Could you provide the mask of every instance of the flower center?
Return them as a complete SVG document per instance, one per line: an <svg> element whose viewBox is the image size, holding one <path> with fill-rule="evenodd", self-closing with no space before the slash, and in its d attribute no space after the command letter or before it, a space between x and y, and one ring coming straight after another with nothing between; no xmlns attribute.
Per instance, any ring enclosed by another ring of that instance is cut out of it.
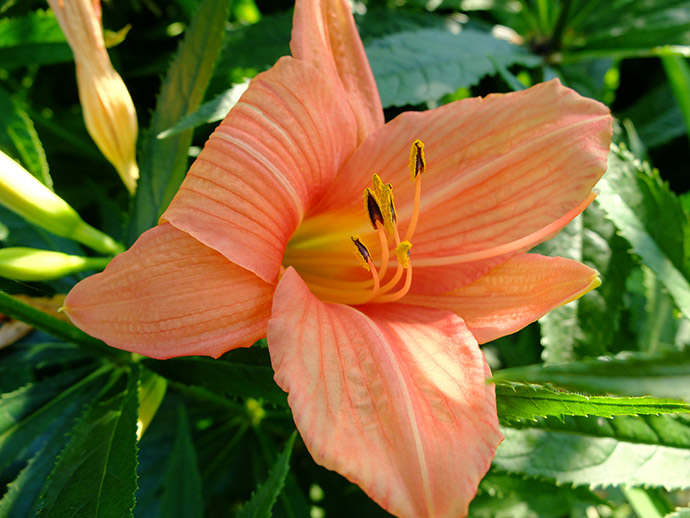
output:
<svg viewBox="0 0 690 518"><path fill-rule="evenodd" d="M384 184L378 174L373 175L371 186L364 189L364 207L368 220L378 237L378 257L374 257L360 235L350 235L352 250L359 263L372 277L367 280L354 280L350 278L339 278L335 270L349 269L349 264L343 261L342 252L323 249L308 256L302 254L307 251L288 247L284 261L295 266L316 296L325 301L355 305L360 304L393 302L399 300L409 291L412 280L412 267L410 259L411 242L418 220L421 195L421 176L426 170L424 144L416 139L411 148L409 165L412 182L416 183L413 210L408 228L401 239L391 184ZM331 248L338 249L347 236L329 231L328 235L310 238L310 243L329 242L338 243ZM398 266L393 270L390 266L392 250Z"/></svg>

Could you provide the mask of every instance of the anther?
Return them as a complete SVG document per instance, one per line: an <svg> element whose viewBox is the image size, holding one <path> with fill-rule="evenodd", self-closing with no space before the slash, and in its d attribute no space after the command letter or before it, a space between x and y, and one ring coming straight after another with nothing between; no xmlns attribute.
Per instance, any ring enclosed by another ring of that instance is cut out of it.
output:
<svg viewBox="0 0 690 518"><path fill-rule="evenodd" d="M372 189L366 188L364 192L364 205L372 226L374 230L377 230L377 222L384 226L385 226L385 221L377 197Z"/></svg>
<svg viewBox="0 0 690 518"><path fill-rule="evenodd" d="M396 248L396 255L398 263L405 269L407 269L409 265L410 259L410 249L412 248L412 244L408 241L402 241Z"/></svg>
<svg viewBox="0 0 690 518"><path fill-rule="evenodd" d="M384 225L386 232L390 235L394 234L396 226L397 218L393 197L392 188L391 184L382 185L381 202L380 206L382 210L382 214Z"/></svg>
<svg viewBox="0 0 690 518"><path fill-rule="evenodd" d="M411 148L409 166L411 177L413 181L420 175L426 172L426 164L424 150L424 143L418 139L413 142Z"/></svg>
<svg viewBox="0 0 690 518"><path fill-rule="evenodd" d="M355 255L358 259L360 263L367 271L371 271L371 259L369 251L367 247L361 242L359 234L354 236L350 236L354 246L353 250Z"/></svg>
<svg viewBox="0 0 690 518"><path fill-rule="evenodd" d="M378 199L380 200L382 195L382 191L383 183L379 175L378 174L374 174L372 178L372 189Z"/></svg>

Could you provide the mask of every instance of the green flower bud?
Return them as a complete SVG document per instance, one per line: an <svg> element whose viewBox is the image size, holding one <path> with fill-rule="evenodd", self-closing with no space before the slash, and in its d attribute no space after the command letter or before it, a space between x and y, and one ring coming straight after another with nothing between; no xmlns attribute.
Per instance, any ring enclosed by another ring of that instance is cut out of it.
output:
<svg viewBox="0 0 690 518"><path fill-rule="evenodd" d="M111 255L124 251L124 247L105 234L85 223L74 209L47 187L4 153L0 152L0 203L32 223L45 229L54 234L75 240L100 252Z"/></svg>
<svg viewBox="0 0 690 518"><path fill-rule="evenodd" d="M0 248L0 276L21 281L41 281L57 279L70 274L85 270L102 269L108 264L111 258L92 258L69 255L59 252L20 247Z"/></svg>

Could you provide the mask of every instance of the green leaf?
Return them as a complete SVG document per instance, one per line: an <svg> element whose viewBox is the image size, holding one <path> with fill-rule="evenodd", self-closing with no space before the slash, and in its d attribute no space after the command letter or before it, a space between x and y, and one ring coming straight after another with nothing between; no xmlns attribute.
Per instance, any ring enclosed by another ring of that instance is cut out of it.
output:
<svg viewBox="0 0 690 518"><path fill-rule="evenodd" d="M260 484L245 506L238 511L237 518L268 518L272 516L271 510L284 486L289 470L289 462L296 436L296 432L293 432L286 445L269 474L268 478L264 484Z"/></svg>
<svg viewBox="0 0 690 518"><path fill-rule="evenodd" d="M0 20L0 63L7 68L20 66L40 64L48 64L73 61L73 54L66 40L52 11L39 10L24 16L12 18L5 17Z"/></svg>
<svg viewBox="0 0 690 518"><path fill-rule="evenodd" d="M675 489L690 487L690 449L621 441L607 437L591 437L567 432L538 429L518 429L504 428L505 441L499 446L494 462L495 466L505 471L554 480L559 484L567 483L592 487L615 485L635 486L644 485Z"/></svg>
<svg viewBox="0 0 690 518"><path fill-rule="evenodd" d="M671 88L666 85L653 90L641 97L634 105L620 113L621 119L630 119L634 124L639 136L648 148L656 147L686 133L683 115L675 101Z"/></svg>
<svg viewBox="0 0 690 518"><path fill-rule="evenodd" d="M440 29L424 29L397 33L373 40L365 47L374 74L384 107L423 103L436 100L445 95L478 83L483 76L498 73L494 63L504 66L519 64L527 66L538 66L542 60L523 49L476 30L465 28L457 34Z"/></svg>
<svg viewBox="0 0 690 518"><path fill-rule="evenodd" d="M15 102L5 90L0 89L0 148L12 158L18 158L21 163L28 171L45 185L52 188L52 180L49 174L45 153L33 123L26 112Z"/></svg>
<svg viewBox="0 0 690 518"><path fill-rule="evenodd" d="M586 488L579 488L575 490L571 488L558 486L550 482L527 478L517 475L502 473L492 470L485 477L480 484L477 495L470 505L470 517L475 518L563 518L564 509L570 509L580 501L591 505L601 503L600 499Z"/></svg>
<svg viewBox="0 0 690 518"><path fill-rule="evenodd" d="M158 218L167 207L185 176L188 164L188 152L192 139L192 130L187 130L165 139L159 139L158 135L172 126L184 117L196 111L202 101L221 47L229 6L228 0L202 0L171 65L162 87L149 129L144 138L143 148L140 158L140 180L134 200L129 230L129 241L133 242L143 232L155 224Z"/></svg>
<svg viewBox="0 0 690 518"><path fill-rule="evenodd" d="M648 397L611 397L591 396L559 390L546 386L512 383L508 384L502 383L496 386L497 409L499 417L507 420L522 419L532 419L545 416L563 416L567 415L612 417L616 415L632 415L674 413L686 413L690 411L690 404L670 399L659 399Z"/></svg>
<svg viewBox="0 0 690 518"><path fill-rule="evenodd" d="M201 478L197 461L197 457L189 428L189 424L183 404L178 406L178 416L177 433L166 471L163 486L163 491L160 498L159 518L203 518L203 499ZM180 476L184 472L184 477Z"/></svg>
<svg viewBox="0 0 690 518"><path fill-rule="evenodd" d="M639 161L628 151L614 144L609 157L607 173L596 186L601 190L597 201L625 239L632 245L632 249L659 278L674 299L679 308L685 315L690 316L690 239L688 235L690 223L679 199L647 164Z"/></svg>
<svg viewBox="0 0 690 518"><path fill-rule="evenodd" d="M37 516L56 517L67 517L102 518L131 516L135 504L137 452L136 437L138 396L137 389L139 370L134 365L128 374L126 387L104 393L79 421L71 434L71 439L62 452L44 489L41 508Z"/></svg>
<svg viewBox="0 0 690 518"><path fill-rule="evenodd" d="M690 507L686 507L680 508L681 507L675 509L675 511L671 513L666 515L664 518L690 518Z"/></svg>
<svg viewBox="0 0 690 518"><path fill-rule="evenodd" d="M539 320L542 334L543 357L547 364L606 354L613 346L616 333L620 322L626 288L626 280L632 269L632 260L628 252L629 244L616 233L616 229L606 218L602 210L594 204L567 226L554 238L540 245L535 251L551 256L560 256L583 262L598 271L602 279L602 285L579 299L552 311Z"/></svg>
<svg viewBox="0 0 690 518"><path fill-rule="evenodd" d="M107 368L102 368L86 375L87 368L71 373L63 373L54 379L37 383L4 396L2 400L3 416L2 431L0 435L0 474L13 463L22 462L27 460L49 440L61 441L62 435L70 430L76 417L80 414L85 404L92 400L94 391L102 385ZM56 384L64 386L61 390L57 390Z"/></svg>
<svg viewBox="0 0 690 518"><path fill-rule="evenodd" d="M273 370L269 367L228 362L205 358L190 357L192 358L178 358L162 361L147 359L143 360L143 365L162 376L174 381L189 385L197 385L213 392L235 397L250 397L263 399L271 403L282 405L287 405L286 394L273 382Z"/></svg>
<svg viewBox="0 0 690 518"><path fill-rule="evenodd" d="M507 381L525 383L548 383L571 390L595 394L615 393L636 396L644 396L648 395L661 398L680 399L690 402L690 349L685 351L657 354L625 353L612 358L600 359L546 366L536 365L506 369L494 372L493 381L498 382Z"/></svg>
<svg viewBox="0 0 690 518"><path fill-rule="evenodd" d="M602 55L616 57L654 55L668 53L670 48L690 45L690 3L686 0L619 0L615 2L600 3L595 11L579 18L575 23L571 22L569 47L578 51L570 54L573 57L588 57Z"/></svg>
<svg viewBox="0 0 690 518"><path fill-rule="evenodd" d="M200 106L198 110L182 119L175 125L159 134L158 138L163 139L177 134L188 129L192 129L206 123L216 122L224 119L231 109L238 101L241 96L246 90L249 84L249 79L233 86L210 101L206 102Z"/></svg>

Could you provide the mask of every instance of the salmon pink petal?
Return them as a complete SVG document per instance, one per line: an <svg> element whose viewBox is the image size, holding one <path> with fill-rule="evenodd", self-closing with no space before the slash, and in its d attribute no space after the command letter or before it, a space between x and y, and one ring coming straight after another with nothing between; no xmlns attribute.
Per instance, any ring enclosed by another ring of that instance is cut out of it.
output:
<svg viewBox="0 0 690 518"><path fill-rule="evenodd" d="M232 263L217 252L203 245L187 234L166 223L144 233L128 251L116 257L102 273L87 278L76 285L68 295L63 309L79 328L115 347L156 358L165 358L197 354L217 357L230 349L249 346L264 335L270 311L273 287L250 272Z"/></svg>
<svg viewBox="0 0 690 518"><path fill-rule="evenodd" d="M377 87L352 16L348 0L310 0L296 3L291 44L291 50L294 57L311 63L323 70L344 86L350 103L358 121L360 142L384 123L383 113Z"/></svg>
<svg viewBox="0 0 690 518"><path fill-rule="evenodd" d="M312 294L293 268L289 268L283 276L276 291L271 319L268 326L268 341L276 382L289 393L288 399L299 431L316 462L337 471L358 485L386 510L400 517L455 518L466 515L468 506L502 438L498 428L494 388L484 382L490 373L480 349L461 319L449 312L394 304L370 305L360 310L344 305L323 303Z"/></svg>
<svg viewBox="0 0 690 518"><path fill-rule="evenodd" d="M306 211L322 196L343 163L354 150L357 142L357 123L346 101L341 86L325 80L323 73L311 65L291 58L282 58L272 69L256 77L238 103L209 139L162 219L187 232L209 247L217 250L233 262L255 273L268 282L276 282L284 249Z"/></svg>
<svg viewBox="0 0 690 518"><path fill-rule="evenodd" d="M474 261L501 254L527 250L552 235L585 208L591 200L590 192L605 170L611 132L612 119L605 105L582 97L554 80L520 92L462 100L430 111L405 113L370 136L340 171L331 190L316 210L320 212L341 211L343 202L355 207L361 203L362 190L370 181L373 171L393 185L401 230L405 231L412 213L414 185L410 180L407 165L411 143L418 137L425 145L427 172L422 178L421 211L413 239L415 266L437 266Z"/></svg>
<svg viewBox="0 0 690 518"><path fill-rule="evenodd" d="M481 344L517 331L555 308L579 297L600 284L597 272L579 262L558 257L547 257L536 254L518 254L472 283L439 297L432 288L431 295L409 295L402 300L407 304L447 309L462 317L470 330Z"/></svg>

